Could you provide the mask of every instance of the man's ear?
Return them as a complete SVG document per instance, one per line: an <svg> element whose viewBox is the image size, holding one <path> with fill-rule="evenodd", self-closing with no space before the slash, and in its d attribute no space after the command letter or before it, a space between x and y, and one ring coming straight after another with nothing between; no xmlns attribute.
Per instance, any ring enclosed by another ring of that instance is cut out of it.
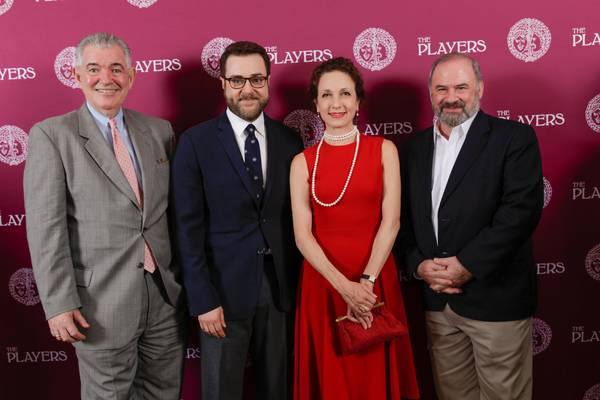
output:
<svg viewBox="0 0 600 400"><path fill-rule="evenodd" d="M136 73L137 71L134 69L136 68L131 67L128 72L129 80L129 87L131 88L133 85L135 79Z"/></svg>
<svg viewBox="0 0 600 400"><path fill-rule="evenodd" d="M77 83L80 83L81 81L81 77L78 71L78 67L74 66L73 66L71 70L73 75L74 76Z"/></svg>

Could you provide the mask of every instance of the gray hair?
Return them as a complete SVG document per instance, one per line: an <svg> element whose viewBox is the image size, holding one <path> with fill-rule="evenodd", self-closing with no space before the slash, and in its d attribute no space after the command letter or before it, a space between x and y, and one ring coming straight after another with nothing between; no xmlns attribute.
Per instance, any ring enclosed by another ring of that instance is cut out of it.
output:
<svg viewBox="0 0 600 400"><path fill-rule="evenodd" d="M91 46L97 48L109 48L115 46L121 47L125 55L126 67L131 69L131 52L129 47L125 41L111 33L98 32L90 35L80 41L76 48L75 57L75 66L77 67L83 65L83 53L86 47Z"/></svg>
<svg viewBox="0 0 600 400"><path fill-rule="evenodd" d="M483 77L481 72L480 65L478 61L466 54L457 52L451 52L440 57L434 61L431 68L428 79L428 85L431 89L432 77L434 72L438 65L451 60L456 59L461 59L470 60L471 64L474 73L478 84L483 81Z"/></svg>

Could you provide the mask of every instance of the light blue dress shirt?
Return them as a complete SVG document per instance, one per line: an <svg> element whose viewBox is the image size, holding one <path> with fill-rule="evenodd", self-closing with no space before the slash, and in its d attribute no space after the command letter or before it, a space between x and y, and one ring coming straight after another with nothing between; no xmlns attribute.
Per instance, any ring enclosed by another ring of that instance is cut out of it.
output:
<svg viewBox="0 0 600 400"><path fill-rule="evenodd" d="M133 163L139 186L143 191L143 185L141 173L138 160L126 126L125 126L123 110L121 108L115 117L119 133L122 140L125 144ZM114 151L111 129L109 123L109 118L97 111L87 102L86 103L87 107L94 119L100 131L109 145L109 148Z"/></svg>

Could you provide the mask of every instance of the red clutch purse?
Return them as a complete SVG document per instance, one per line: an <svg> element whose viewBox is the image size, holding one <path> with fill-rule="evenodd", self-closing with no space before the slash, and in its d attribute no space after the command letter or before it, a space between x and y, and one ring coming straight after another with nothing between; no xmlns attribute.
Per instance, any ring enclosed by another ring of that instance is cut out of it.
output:
<svg viewBox="0 0 600 400"><path fill-rule="evenodd" d="M339 317L336 320L336 328L340 354L345 355L361 352L375 345L389 340L393 338L407 334L408 330L404 324L396 319L392 313L384 307L384 302L376 304L372 309L373 319L371 328L365 329L358 323L349 320L347 316Z"/></svg>

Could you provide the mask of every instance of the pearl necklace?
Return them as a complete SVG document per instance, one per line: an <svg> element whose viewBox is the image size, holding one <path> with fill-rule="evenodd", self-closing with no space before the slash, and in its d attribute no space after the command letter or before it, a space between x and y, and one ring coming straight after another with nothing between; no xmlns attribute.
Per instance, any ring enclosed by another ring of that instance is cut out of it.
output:
<svg viewBox="0 0 600 400"><path fill-rule="evenodd" d="M313 168L312 178L311 183L311 193L313 198L318 205L325 207L330 207L334 206L340 202L346 191L350 181L356 162L358 153L360 138L360 134L355 126L353 130L347 134L341 136L346 136L350 134L356 134L356 144L353 158L350 169L343 188L336 200L330 203L326 203L322 201L317 197L316 192L316 181L317 167L319 159L320 151L322 145L325 137L322 138L317 148L315 162Z"/></svg>
<svg viewBox="0 0 600 400"><path fill-rule="evenodd" d="M343 141L349 139L356 133L358 133L358 129L355 125L354 128L350 131L345 134L341 135L336 135L330 134L326 132L323 133L323 138L327 139L328 141L332 141L336 142Z"/></svg>

